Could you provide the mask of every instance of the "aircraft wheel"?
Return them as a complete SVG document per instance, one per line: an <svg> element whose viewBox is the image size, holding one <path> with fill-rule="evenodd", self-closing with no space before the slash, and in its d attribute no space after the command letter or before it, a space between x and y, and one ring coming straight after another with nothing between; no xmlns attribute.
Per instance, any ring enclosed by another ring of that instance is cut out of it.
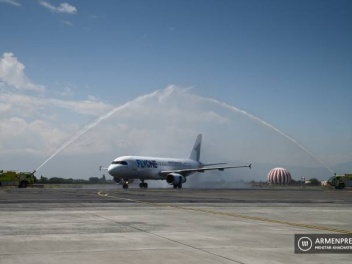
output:
<svg viewBox="0 0 352 264"><path fill-rule="evenodd" d="M174 184L173 187L175 190L177 187L177 185Z"/></svg>
<svg viewBox="0 0 352 264"><path fill-rule="evenodd" d="M26 188L28 186L28 182L26 181L21 181L18 187L19 188Z"/></svg>
<svg viewBox="0 0 352 264"><path fill-rule="evenodd" d="M148 188L148 184L143 182L139 184L139 187L142 188Z"/></svg>
<svg viewBox="0 0 352 264"><path fill-rule="evenodd" d="M182 187L182 183L179 183L178 186L179 189L183 188Z"/></svg>
<svg viewBox="0 0 352 264"><path fill-rule="evenodd" d="M123 184L123 189L128 189L128 184Z"/></svg>

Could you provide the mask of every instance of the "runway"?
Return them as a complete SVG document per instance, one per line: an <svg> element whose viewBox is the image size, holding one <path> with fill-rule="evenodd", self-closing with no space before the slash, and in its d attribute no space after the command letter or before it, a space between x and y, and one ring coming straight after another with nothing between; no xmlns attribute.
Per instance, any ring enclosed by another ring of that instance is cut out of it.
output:
<svg viewBox="0 0 352 264"><path fill-rule="evenodd" d="M335 233L352 233L351 221L352 213L351 207L352 195L351 189L342 191L317 189L204 189L135 189L123 190L115 185L100 186L96 185L80 188L8 189L0 189L0 263L176 263L345 263L350 263L351 254L294 254L294 234Z"/></svg>

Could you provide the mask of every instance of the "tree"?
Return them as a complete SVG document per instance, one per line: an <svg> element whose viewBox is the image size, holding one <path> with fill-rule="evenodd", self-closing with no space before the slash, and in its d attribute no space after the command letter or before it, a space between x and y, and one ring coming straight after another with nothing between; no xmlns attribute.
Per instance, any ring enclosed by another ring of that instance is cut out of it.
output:
<svg viewBox="0 0 352 264"><path fill-rule="evenodd" d="M48 178L41 175L41 176L38 182L44 184L44 183L48 183Z"/></svg>
<svg viewBox="0 0 352 264"><path fill-rule="evenodd" d="M90 177L89 180L90 183L99 183L100 181L98 177Z"/></svg>
<svg viewBox="0 0 352 264"><path fill-rule="evenodd" d="M66 182L65 181L65 179L63 178L57 177L53 177L49 179L48 183L54 184L58 184Z"/></svg>
<svg viewBox="0 0 352 264"><path fill-rule="evenodd" d="M309 185L314 186L319 186L321 184L319 180L315 178L312 178L308 181L310 182Z"/></svg>

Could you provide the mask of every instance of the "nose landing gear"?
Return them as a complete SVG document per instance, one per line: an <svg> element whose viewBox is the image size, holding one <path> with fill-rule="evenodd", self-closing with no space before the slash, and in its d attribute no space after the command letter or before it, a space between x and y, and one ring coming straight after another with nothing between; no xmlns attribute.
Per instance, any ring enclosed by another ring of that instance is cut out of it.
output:
<svg viewBox="0 0 352 264"><path fill-rule="evenodd" d="M123 183L122 185L123 189L128 189L129 187L129 183L132 183L133 181L134 180L127 181L123 181L123 179L121 183ZM140 188L144 188L147 189L148 187L148 183L144 182L144 180L141 180L141 183L139 185Z"/></svg>

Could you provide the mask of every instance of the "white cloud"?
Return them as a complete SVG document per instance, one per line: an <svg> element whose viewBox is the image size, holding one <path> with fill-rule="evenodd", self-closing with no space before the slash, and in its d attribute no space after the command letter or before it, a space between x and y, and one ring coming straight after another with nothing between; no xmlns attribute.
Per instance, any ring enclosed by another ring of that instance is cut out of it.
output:
<svg viewBox="0 0 352 264"><path fill-rule="evenodd" d="M67 101L51 98L39 97L10 93L0 93L0 158L11 168L15 167L17 156L25 157L27 163L32 162L29 169L39 165L38 161L42 160L54 151L77 131L86 121L91 119L91 115L96 116L101 115L111 109L111 106L101 102L77 101Z"/></svg>
<svg viewBox="0 0 352 264"><path fill-rule="evenodd" d="M10 105L6 103L1 103L0 101L0 114L2 112L6 112L10 110L11 106Z"/></svg>
<svg viewBox="0 0 352 264"><path fill-rule="evenodd" d="M19 7L22 5L16 0L0 0L0 3L2 3L8 4Z"/></svg>
<svg viewBox="0 0 352 264"><path fill-rule="evenodd" d="M8 85L20 90L28 90L41 92L45 91L45 87L43 85L35 84L26 76L25 71L25 66L15 57L13 53L10 52L6 53L6 51L0 61L0 81Z"/></svg>
<svg viewBox="0 0 352 264"><path fill-rule="evenodd" d="M113 107L109 105L102 102L92 101L67 101L49 98L50 99L45 99L45 103L46 102L50 105L51 105L62 108L81 114L89 115L98 116L108 111Z"/></svg>
<svg viewBox="0 0 352 264"><path fill-rule="evenodd" d="M100 100L93 95L88 95L88 100L91 101L98 101Z"/></svg>
<svg viewBox="0 0 352 264"><path fill-rule="evenodd" d="M69 86L67 86L59 90L55 91L54 92L55 95L58 95L66 97L70 97L74 95L74 88L77 88L75 87L73 88Z"/></svg>
<svg viewBox="0 0 352 264"><path fill-rule="evenodd" d="M72 22L65 20L60 21L65 25L68 26L73 27L74 25Z"/></svg>
<svg viewBox="0 0 352 264"><path fill-rule="evenodd" d="M0 93L0 113L4 113L10 110L12 111L11 113L21 117L36 116L40 115L41 117L46 114L49 108L64 109L77 114L97 116L101 115L112 109L112 106L99 101L69 101L61 100L53 98L39 97L10 93Z"/></svg>
<svg viewBox="0 0 352 264"><path fill-rule="evenodd" d="M47 1L39 0L39 4L51 11L51 12L56 13L64 13L73 15L77 13L77 9L76 7L65 2L66 3L62 3L58 6L55 6L48 2Z"/></svg>
<svg viewBox="0 0 352 264"><path fill-rule="evenodd" d="M20 150L24 152L34 152L41 155L47 155L54 150L57 146L59 144L69 136L73 132L66 128L57 128L54 124L41 120L28 121L22 118L16 117L12 117L12 118L1 120L0 127L1 146L2 152L6 152L8 154L13 152L16 153Z"/></svg>

